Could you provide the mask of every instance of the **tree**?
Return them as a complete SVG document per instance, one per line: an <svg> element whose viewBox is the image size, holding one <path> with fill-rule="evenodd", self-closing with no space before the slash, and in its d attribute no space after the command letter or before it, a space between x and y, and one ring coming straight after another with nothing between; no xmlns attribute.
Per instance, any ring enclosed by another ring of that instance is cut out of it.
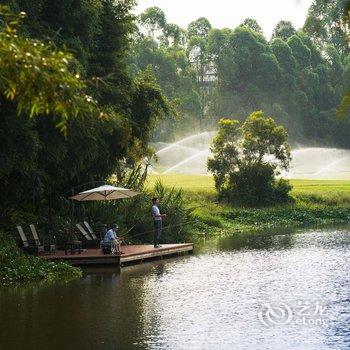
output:
<svg viewBox="0 0 350 350"><path fill-rule="evenodd" d="M156 32L164 29L166 22L164 11L157 7L151 7L147 9L139 16L140 24L143 26L148 30L148 34L155 40L155 36Z"/></svg>
<svg viewBox="0 0 350 350"><path fill-rule="evenodd" d="M262 35L263 35L263 31L261 27L255 19L251 18L246 18L241 25L247 27L256 32Z"/></svg>
<svg viewBox="0 0 350 350"><path fill-rule="evenodd" d="M121 134L119 138L121 148L125 153L117 151L121 159L128 156L128 152L136 143L132 141L133 135L137 134L138 130L144 126L144 122L140 120L134 120L134 112L135 104L133 100L134 94L139 88L139 82L134 81L134 77L130 73L128 64L131 36L134 29L134 17L131 13L134 4L134 0L88 0L84 1L66 0L58 5L53 5L47 0L41 0L34 6L31 1L14 0L15 6L29 8L31 11L26 22L25 31L32 36L44 37L50 35L57 46L63 45L75 52L78 44L81 53L79 62L82 72L90 82L89 91L93 97L99 104L124 120L123 125L128 128L131 132ZM147 24L164 23L162 11L156 8L151 8L144 17ZM110 146L115 147L119 144L114 140ZM142 149L146 150L148 146L144 145ZM153 96L153 89L148 93ZM149 89L151 87L143 81ZM125 144L131 146L125 148Z"/></svg>
<svg viewBox="0 0 350 350"><path fill-rule="evenodd" d="M290 47L286 42L279 38L275 38L277 39L272 40L270 45L273 52L281 68L285 71L291 74L294 74L296 66L296 61L294 56Z"/></svg>
<svg viewBox="0 0 350 350"><path fill-rule="evenodd" d="M173 106L176 105L176 113L172 112L164 116L164 118L153 133L153 137L158 140L168 140L173 136L175 132L187 132L188 126L196 124L200 110L200 98L197 84L195 71L191 65L184 48L180 45L168 45L172 39L167 38L167 44L164 39L160 45L153 45L153 40L149 37L140 37L134 43L132 47L132 54L130 57L130 63L135 75L152 65L152 70L163 92L172 103ZM186 122L183 121L186 117Z"/></svg>
<svg viewBox="0 0 350 350"><path fill-rule="evenodd" d="M178 25L171 23L166 23L164 27L162 39L162 43L166 46L171 46L184 45L185 43L185 32Z"/></svg>
<svg viewBox="0 0 350 350"><path fill-rule="evenodd" d="M269 98L269 94L276 96L276 92L277 84L280 78L280 69L277 60L263 36L245 26L239 26L234 31L223 33L216 35L216 39L221 41L216 45L211 44L211 48L217 49L214 59L218 82L219 95L233 94L236 99L233 105L237 116L237 105L240 107L238 114L240 118L255 109L261 107L261 103Z"/></svg>
<svg viewBox="0 0 350 350"><path fill-rule="evenodd" d="M263 109L266 113L278 116L276 122L281 123L288 129L291 139L304 144L326 142L330 146L347 147L348 143L343 131L347 124L338 120L335 111L348 91L348 58L331 41L320 44L320 39L310 35L302 30L297 31L289 21L279 21L274 30L272 39L269 43L263 36L255 20L250 18L246 19L243 24L234 29L214 29L206 18L201 18L189 24L187 33L183 33L187 40L181 39L179 46L177 37L181 29L174 25L166 23L156 44L148 37L143 37L137 45L136 56L130 60L136 73L141 66L143 70L151 63L157 79L167 96L178 103L181 118L177 121L169 116L162 132L158 132L153 135L163 140L164 135L184 133L180 126L187 125L195 126L195 119L204 127L209 129L215 126L219 117L243 119L255 110ZM320 26L335 32L339 22L345 31L346 19L333 21L330 29L327 21L335 14L325 16L326 8L316 8L319 19L327 22ZM328 8L337 12L341 0L328 1ZM339 115L347 112L347 98L339 109ZM314 0L320 4L326 1Z"/></svg>
<svg viewBox="0 0 350 350"><path fill-rule="evenodd" d="M287 142L287 132L283 127L276 124L272 118L266 118L260 110L251 114L242 125L236 120L222 119L219 123L219 129L211 148L213 156L207 160L208 170L213 173L216 188L220 197L233 203L248 205L263 205L286 201L289 199L288 194L291 189L288 181L277 178L283 171L288 171L291 158L290 153L290 148Z"/></svg>
<svg viewBox="0 0 350 350"><path fill-rule="evenodd" d="M337 115L342 118L348 115L350 110L350 90L349 81L349 77L348 75L346 82L347 86L347 90L345 94L337 111ZM343 16L344 21L348 32L350 31L350 1L348 0L345 4L345 6Z"/></svg>
<svg viewBox="0 0 350 350"><path fill-rule="evenodd" d="M96 82L93 90L95 98L102 104L113 108L123 115L128 116L129 112L130 96L130 91L132 90L133 80L130 74L127 63L127 58L129 54L131 38L131 34L134 29L134 18L130 13L133 5L133 1L125 1L103 0L101 3L101 8L99 12L99 25L98 29L94 34L94 41L87 46L89 59L86 68L89 77ZM66 37L64 41L70 43L70 37ZM62 25L64 25L64 18L62 20ZM75 35L79 35L78 31Z"/></svg>
<svg viewBox="0 0 350 350"><path fill-rule="evenodd" d="M99 33L99 20L101 15L102 5L102 1L88 0L83 1L69 0L63 0L59 2L52 2L45 0L3 0L2 2L7 3L16 12L23 11L28 14L26 19L21 27L21 32L26 35L44 41L48 40L53 42L59 47L66 46L75 57L84 67L87 66L89 58L89 51L93 48L94 44L95 33Z"/></svg>
<svg viewBox="0 0 350 350"><path fill-rule="evenodd" d="M77 66L77 62L72 55L57 49L53 45L19 35L19 17L6 7L0 6L2 24L0 35L0 79L2 89L0 99L0 128L1 132L0 153L1 164L0 173L0 190L2 194L0 205L2 216L2 223L6 223L11 211L20 210L29 210L36 193L44 191L43 184L50 193L52 188L58 191L62 190L59 184L68 183L77 176L87 171L99 150L95 136L104 133L101 120L111 120L111 115L104 113L96 113L97 107L84 92L85 83L73 68ZM84 150L80 145L89 140ZM41 132L46 129L44 136Z"/></svg>
<svg viewBox="0 0 350 350"><path fill-rule="evenodd" d="M292 35L296 34L296 31L293 25L290 21L281 21L277 23L273 31L272 35L272 39L277 38L279 38L285 41L289 39Z"/></svg>
<svg viewBox="0 0 350 350"><path fill-rule="evenodd" d="M49 23L46 16L51 2L47 0L40 0L28 15L25 28L18 28L17 33L13 35L15 47L11 47L9 32L0 43L0 78L6 79L1 87L16 95L0 96L0 162L5 165L0 170L0 190L2 194L0 203L1 223L13 223L16 212L34 212L33 203L41 203L45 221L49 212L59 209L59 198L71 188L79 184L107 178L116 171L119 162L133 166L149 153L149 141L154 125L166 114L174 113L168 100L157 85L151 71L141 72L134 78L128 70L129 43L134 24L130 11L133 1L95 0L80 1L65 0L57 10L56 17ZM75 50L77 42L80 48L81 61L77 61L67 50ZM45 34L56 33L50 45L32 37L45 38ZM63 117L67 131L66 137L55 127ZM97 19L97 23L86 28L83 23ZM82 26L69 24L72 18L82 22ZM23 4L23 1L17 0L13 4ZM15 110L22 110L18 118ZM8 30L5 24L0 29ZM85 94L87 89L92 98ZM65 45L65 50L57 48ZM79 78L78 73L86 79ZM100 113L98 107L105 112ZM12 25L12 20L7 22Z"/></svg>
<svg viewBox="0 0 350 350"><path fill-rule="evenodd" d="M198 116L199 118L199 128L202 129L205 112L206 102L206 97L208 93L210 82L213 74L212 59L210 54L208 38L212 27L209 21L206 18L202 17L189 24L188 29L188 35L189 39L187 49L189 60L196 70L197 82L200 91L201 101L201 110Z"/></svg>
<svg viewBox="0 0 350 350"><path fill-rule="evenodd" d="M347 9L349 9L349 0L314 0L311 5L304 26L304 31L310 36L323 48L330 43L336 47L341 54L346 55L350 53L350 47L348 39L349 35L349 28L346 22Z"/></svg>
<svg viewBox="0 0 350 350"><path fill-rule="evenodd" d="M76 62L72 55L62 50L57 50L51 45L17 35L20 19L25 17L25 12L18 15L13 14L8 7L0 5L0 15L3 21L0 33L0 93L7 99L15 102L17 114L27 114L31 117L45 114L49 115L54 113L57 117L57 125L63 132L67 133L67 121L70 116L76 117L80 113L98 113L97 106L92 98L86 94L86 83L81 79L78 71L71 68Z"/></svg>
<svg viewBox="0 0 350 350"><path fill-rule="evenodd" d="M190 38L194 36L201 37L206 37L209 33L209 31L213 28L207 18L202 17L192 22L188 25L187 31Z"/></svg>
<svg viewBox="0 0 350 350"><path fill-rule="evenodd" d="M295 58L298 65L301 69L309 66L311 62L311 52L309 48L305 45L299 36L295 35L291 36L288 41L288 45L291 49L294 57Z"/></svg>

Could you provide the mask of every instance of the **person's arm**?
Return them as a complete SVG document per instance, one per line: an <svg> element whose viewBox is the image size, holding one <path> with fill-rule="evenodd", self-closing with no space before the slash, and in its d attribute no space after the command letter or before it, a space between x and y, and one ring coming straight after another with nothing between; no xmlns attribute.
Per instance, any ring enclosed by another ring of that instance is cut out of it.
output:
<svg viewBox="0 0 350 350"><path fill-rule="evenodd" d="M158 209L158 213L157 217L162 217L160 218L165 217L168 215L164 214L161 214L159 208Z"/></svg>

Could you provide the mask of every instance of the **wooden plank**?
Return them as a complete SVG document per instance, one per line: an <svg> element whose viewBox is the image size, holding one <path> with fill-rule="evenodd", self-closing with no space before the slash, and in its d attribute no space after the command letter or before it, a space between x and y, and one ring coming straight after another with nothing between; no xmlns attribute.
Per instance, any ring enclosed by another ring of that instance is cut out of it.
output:
<svg viewBox="0 0 350 350"><path fill-rule="evenodd" d="M54 255L48 255L41 257L53 261L64 261L74 265L84 266L87 265L119 265L126 263L138 262L155 258L162 258L162 257L191 252L193 251L193 243L184 243L182 244L166 244L159 248L155 248L151 245L139 245L123 246L122 249L125 253L120 256L114 255L102 255L100 249L88 249L80 253L82 254L65 255L64 251L59 251Z"/></svg>
<svg viewBox="0 0 350 350"><path fill-rule="evenodd" d="M76 255L78 256L67 255L66 257L62 256L56 257L49 257L49 260L57 262L58 261L63 261L75 266L96 265L103 265L101 264L110 265L120 265L120 257L118 256L106 255L108 256L90 256Z"/></svg>
<svg viewBox="0 0 350 350"><path fill-rule="evenodd" d="M193 246L191 245L187 245L185 246L176 248L164 249L160 249L157 251L145 252L140 254L124 255L121 256L121 263L129 262L139 260L143 260L150 259L156 257L160 257L170 255L172 255L185 252L189 252L193 250Z"/></svg>
<svg viewBox="0 0 350 350"><path fill-rule="evenodd" d="M67 262L72 265L82 266L89 265L104 265L102 264L111 265L119 265L120 261L119 257L111 257L100 259L102 258L96 257L86 257L88 258L80 257L82 258L70 259L71 258L63 259L58 259L58 260Z"/></svg>

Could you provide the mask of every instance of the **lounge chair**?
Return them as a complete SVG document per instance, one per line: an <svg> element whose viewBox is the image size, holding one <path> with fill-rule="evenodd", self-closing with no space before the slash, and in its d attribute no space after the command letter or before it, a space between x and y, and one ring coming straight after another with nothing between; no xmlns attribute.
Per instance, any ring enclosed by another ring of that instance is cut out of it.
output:
<svg viewBox="0 0 350 350"><path fill-rule="evenodd" d="M30 229L34 239L35 244L37 245L41 245L41 243L39 239L38 232L37 234L36 228L34 224L30 224ZM46 245L44 241L44 250L47 252L51 253L55 253L56 249L56 246L50 242L49 241Z"/></svg>
<svg viewBox="0 0 350 350"><path fill-rule="evenodd" d="M84 221L84 224L88 231L91 237L95 240L97 240L98 239L93 230L87 221Z"/></svg>
<svg viewBox="0 0 350 350"><path fill-rule="evenodd" d="M83 227L81 224L77 223L76 226L79 231L83 236L85 238L85 242L83 242L83 246L84 246L87 248L96 248L100 246L100 240L96 239L93 239Z"/></svg>
<svg viewBox="0 0 350 350"><path fill-rule="evenodd" d="M22 226L17 226L17 229L19 233L21 240L22 240L23 248L24 251L30 254L35 254L44 253L44 246L36 243L32 244L28 241L26 236L23 230Z"/></svg>

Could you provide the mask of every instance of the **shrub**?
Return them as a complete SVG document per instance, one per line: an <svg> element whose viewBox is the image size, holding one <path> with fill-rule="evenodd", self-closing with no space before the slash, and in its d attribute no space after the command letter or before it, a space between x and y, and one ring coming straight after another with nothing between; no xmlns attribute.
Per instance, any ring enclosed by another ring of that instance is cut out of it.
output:
<svg viewBox="0 0 350 350"><path fill-rule="evenodd" d="M62 280L66 281L72 279L81 277L81 270L62 262L58 263L54 263L37 257L25 255L16 245L14 239L1 231L0 233L0 286L4 285L42 281L49 282Z"/></svg>
<svg viewBox="0 0 350 350"><path fill-rule="evenodd" d="M274 168L268 163L255 164L245 164L241 166L240 171L232 173L229 180L229 186L222 195L224 198L228 198L232 202L252 206L266 205L275 203L286 202L289 198L288 194L292 188L289 182L283 179L274 179Z"/></svg>

